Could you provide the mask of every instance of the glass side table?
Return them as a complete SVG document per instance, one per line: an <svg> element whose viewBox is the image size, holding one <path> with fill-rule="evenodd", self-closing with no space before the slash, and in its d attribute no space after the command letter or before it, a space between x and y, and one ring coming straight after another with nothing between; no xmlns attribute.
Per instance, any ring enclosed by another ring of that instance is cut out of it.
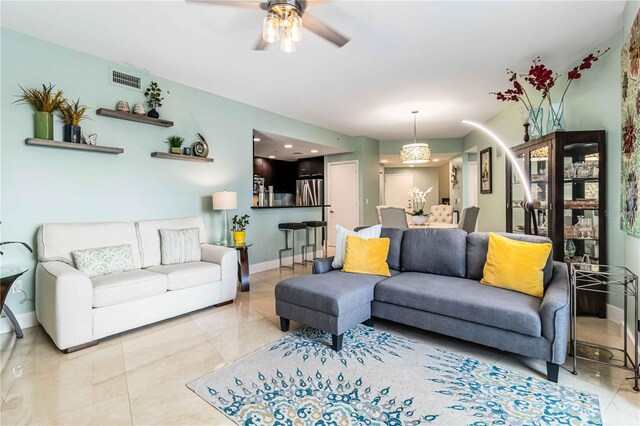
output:
<svg viewBox="0 0 640 426"><path fill-rule="evenodd" d="M638 276L626 268L617 266L577 263L570 266L571 274L571 339L570 356L573 356L573 374L577 376L576 363L578 358L607 365L618 368L633 371L634 390L639 392L638 382L640 373L638 359L638 344L634 345L633 359L630 354L627 341L628 319L628 306L630 297L633 302L634 323L633 328L637 341L638 329ZM585 342L577 341L576 334L577 323L576 316L577 291L585 291L619 295L623 296L624 310L623 349ZM592 357L578 355L578 346L584 353L598 356L602 353L611 355L606 360L596 359ZM616 353L620 354L621 359L616 359Z"/></svg>
<svg viewBox="0 0 640 426"><path fill-rule="evenodd" d="M9 319L13 326L17 338L23 338L23 333L20 326L10 308L5 305L5 300L13 283L28 270L28 268L20 267L0 267L0 273L1 293L0 291L1 308Z"/></svg>
<svg viewBox="0 0 640 426"><path fill-rule="evenodd" d="M252 246L254 243L246 241L242 244L236 244L233 240L226 242L220 241L212 243L215 245L236 249L239 255L238 268L238 280L240 281L241 291L245 292L250 290L249 269L248 248Z"/></svg>

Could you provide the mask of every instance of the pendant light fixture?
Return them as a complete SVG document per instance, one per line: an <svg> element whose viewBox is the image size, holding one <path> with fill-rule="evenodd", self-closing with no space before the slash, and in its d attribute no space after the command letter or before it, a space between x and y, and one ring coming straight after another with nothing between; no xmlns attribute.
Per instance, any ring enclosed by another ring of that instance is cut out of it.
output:
<svg viewBox="0 0 640 426"><path fill-rule="evenodd" d="M404 164L417 164L429 162L431 158L431 150L428 144L424 143L417 143L417 137L416 116L419 111L412 111L414 118L414 142L403 146L400 152L401 162Z"/></svg>
<svg viewBox="0 0 640 426"><path fill-rule="evenodd" d="M299 2L295 0L273 0L268 3L268 13L263 22L263 40L268 43L274 43L280 39L280 28L282 28L283 37L281 43L281 51L288 53L293 53L296 49L295 43L302 40L302 8Z"/></svg>

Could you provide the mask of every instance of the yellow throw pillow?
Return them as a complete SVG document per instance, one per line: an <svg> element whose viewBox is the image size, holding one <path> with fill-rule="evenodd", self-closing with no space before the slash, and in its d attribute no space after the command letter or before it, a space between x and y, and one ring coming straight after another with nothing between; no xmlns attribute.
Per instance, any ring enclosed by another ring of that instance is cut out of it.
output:
<svg viewBox="0 0 640 426"><path fill-rule="evenodd" d="M535 243L513 240L490 232L487 259L483 271L483 276L481 283L488 285L507 289L542 298L544 293L543 270L552 249L551 243Z"/></svg>
<svg viewBox="0 0 640 426"><path fill-rule="evenodd" d="M386 261L390 245L390 238L379 238L365 239L352 235L348 235L346 241L346 245L345 258L342 271L346 272L390 276L389 268Z"/></svg>

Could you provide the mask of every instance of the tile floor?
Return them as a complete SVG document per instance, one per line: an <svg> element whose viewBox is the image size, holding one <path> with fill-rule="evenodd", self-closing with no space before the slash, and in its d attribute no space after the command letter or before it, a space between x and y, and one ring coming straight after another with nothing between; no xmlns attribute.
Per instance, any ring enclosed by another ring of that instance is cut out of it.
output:
<svg viewBox="0 0 640 426"><path fill-rule="evenodd" d="M281 280L295 275L289 270L271 270L251 275L251 293L239 293L235 304L200 311L103 340L97 346L68 355L59 352L44 331L39 326L25 330L25 339L16 339L10 332L0 336L0 394L1 398L0 425L27 424L112 425L121 424L230 424L229 420L189 390L184 384L215 369L220 368L282 337L274 307L274 286ZM626 379L630 372L586 362L578 362L579 376L570 374L571 358L561 371L560 383L599 395L604 422L611 425L640 424L640 393L632 391L632 381ZM376 328L400 334L497 365L519 371L529 376L545 379L545 363L390 322L377 321ZM599 339L601 343L611 343L621 331L619 326L606 320L581 319L581 338ZM294 274L310 273L310 268L298 268ZM300 325L293 323L291 329L295 330Z"/></svg>

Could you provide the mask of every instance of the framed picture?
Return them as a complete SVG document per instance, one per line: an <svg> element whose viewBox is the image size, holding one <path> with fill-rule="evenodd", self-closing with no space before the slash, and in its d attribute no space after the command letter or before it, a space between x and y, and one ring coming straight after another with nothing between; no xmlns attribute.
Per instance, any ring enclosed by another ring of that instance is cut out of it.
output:
<svg viewBox="0 0 640 426"><path fill-rule="evenodd" d="M480 190L481 194L492 194L492 148L490 147L485 149L480 152Z"/></svg>

